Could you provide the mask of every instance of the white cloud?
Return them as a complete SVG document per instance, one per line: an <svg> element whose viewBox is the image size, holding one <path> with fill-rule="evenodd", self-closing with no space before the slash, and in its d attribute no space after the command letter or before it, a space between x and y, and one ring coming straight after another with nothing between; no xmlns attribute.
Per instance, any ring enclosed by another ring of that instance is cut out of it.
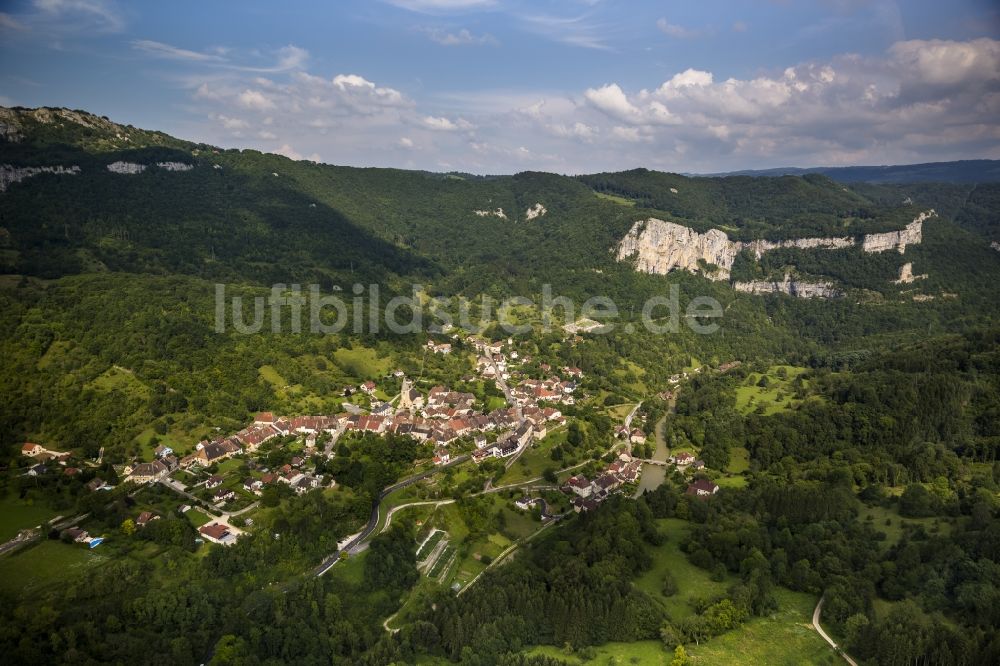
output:
<svg viewBox="0 0 1000 666"><path fill-rule="evenodd" d="M232 130L239 130L249 128L249 123L242 119L228 116L220 114L210 116L215 120L221 124L225 129Z"/></svg>
<svg viewBox="0 0 1000 666"><path fill-rule="evenodd" d="M411 11L423 13L444 13L477 9L487 9L492 7L496 4L496 0L384 0L388 3Z"/></svg>
<svg viewBox="0 0 1000 666"><path fill-rule="evenodd" d="M134 40L130 43L135 49L163 58L193 61L221 61L222 59L220 55L207 54L188 50L176 47L160 42L149 40Z"/></svg>
<svg viewBox="0 0 1000 666"><path fill-rule="evenodd" d="M8 13L0 12L0 29L4 29L20 31L27 30L27 27Z"/></svg>
<svg viewBox="0 0 1000 666"><path fill-rule="evenodd" d="M611 135L617 138L629 142L638 142L644 140L638 128L632 127L615 126L612 129Z"/></svg>
<svg viewBox="0 0 1000 666"><path fill-rule="evenodd" d="M638 119L640 115L639 111L628 99L624 92L618 84L612 83L596 89L588 89L584 94L587 100L597 108L614 117L625 120Z"/></svg>
<svg viewBox="0 0 1000 666"><path fill-rule="evenodd" d="M284 156L296 161L302 160L306 160L314 162L321 162L321 157L316 152L308 156L304 156L293 148L286 142L279 147L271 151L272 153Z"/></svg>
<svg viewBox="0 0 1000 666"><path fill-rule="evenodd" d="M455 131L472 129L472 124L461 118L454 121L445 117L426 116L421 119L421 124L426 128L437 131Z"/></svg>
<svg viewBox="0 0 1000 666"><path fill-rule="evenodd" d="M460 91L415 98L357 72L321 77L300 69L261 77L242 70L213 67L212 76L187 83L193 105L203 117L210 116L208 135L193 139L220 140L301 156L292 146L307 146L333 163L439 169L443 162L457 170L484 173L512 172L527 168L576 173L643 166L676 171L709 171L787 165L908 162L967 157L1000 157L1000 43L995 40L948 41L901 41L878 57L846 55L759 73L754 77L720 79L710 71L692 68L670 73L637 89L612 81L566 93L520 89Z"/></svg>
<svg viewBox="0 0 1000 666"><path fill-rule="evenodd" d="M631 101L618 84L607 84L597 89L588 89L584 94L587 100L593 105L613 118L629 123L642 124L672 124L678 121L662 101L650 97L649 93L642 91Z"/></svg>
<svg viewBox="0 0 1000 666"><path fill-rule="evenodd" d="M426 33L431 40L441 45L446 46L477 45L498 44L497 39L488 33L476 36L467 29L461 29L456 32L448 32L440 29L432 28L426 28L421 31Z"/></svg>
<svg viewBox="0 0 1000 666"><path fill-rule="evenodd" d="M578 121L568 125L557 123L551 124L546 127L556 136L566 138L575 138L589 141L595 138L599 131L597 127Z"/></svg>
<svg viewBox="0 0 1000 666"><path fill-rule="evenodd" d="M898 42L891 47L890 53L895 65L900 68L906 81L925 84L950 86L971 81L995 81L1000 79L1000 41L982 38L966 42L939 40L914 40Z"/></svg>
<svg viewBox="0 0 1000 666"><path fill-rule="evenodd" d="M668 81L661 86L661 90L671 88L675 89L690 86L707 86L713 84L713 74L710 72L697 70L689 68L683 72L676 74Z"/></svg>
<svg viewBox="0 0 1000 666"><path fill-rule="evenodd" d="M34 0L33 5L38 10L44 20L51 22L58 22L59 26L51 26L63 29L73 27L79 30L91 30L103 32L119 32L124 29L125 23L124 19L112 3L101 0Z"/></svg>
<svg viewBox="0 0 1000 666"><path fill-rule="evenodd" d="M604 24L593 20L589 15L585 14L580 16L570 17L543 15L518 15L525 30L545 39L556 42L589 49L613 51L608 42L610 28Z"/></svg>
<svg viewBox="0 0 1000 666"><path fill-rule="evenodd" d="M257 90L247 89L238 95L237 102L246 108L253 110L267 110L275 108L274 102L267 96Z"/></svg>
<svg viewBox="0 0 1000 666"><path fill-rule="evenodd" d="M670 23L664 18L659 18L656 23L657 27L661 32L670 37L683 39L697 37L700 33L699 31L687 29L682 26Z"/></svg>

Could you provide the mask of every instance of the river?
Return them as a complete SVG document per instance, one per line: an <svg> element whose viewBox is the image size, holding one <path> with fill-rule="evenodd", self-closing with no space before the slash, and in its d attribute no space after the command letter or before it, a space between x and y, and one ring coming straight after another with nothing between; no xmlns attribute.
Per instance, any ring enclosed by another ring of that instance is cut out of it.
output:
<svg viewBox="0 0 1000 666"><path fill-rule="evenodd" d="M664 480L669 467L657 465L644 464L639 486L636 493L636 497L640 496L645 490L655 490ZM654 430L655 442L655 448L652 459L666 462L668 451L664 437L665 425L667 416L665 415L656 425Z"/></svg>

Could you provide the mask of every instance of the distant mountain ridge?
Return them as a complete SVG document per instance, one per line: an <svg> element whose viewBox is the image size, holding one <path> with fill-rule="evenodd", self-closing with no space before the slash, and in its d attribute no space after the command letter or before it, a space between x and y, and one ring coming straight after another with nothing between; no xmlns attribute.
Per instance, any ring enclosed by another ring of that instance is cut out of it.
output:
<svg viewBox="0 0 1000 666"><path fill-rule="evenodd" d="M709 174L703 175L715 177L735 176L774 177L791 175L820 174L842 183L868 183L891 184L935 182L944 183L975 183L1000 182L1000 160L980 159L901 165L830 167L783 167L768 169L735 171Z"/></svg>

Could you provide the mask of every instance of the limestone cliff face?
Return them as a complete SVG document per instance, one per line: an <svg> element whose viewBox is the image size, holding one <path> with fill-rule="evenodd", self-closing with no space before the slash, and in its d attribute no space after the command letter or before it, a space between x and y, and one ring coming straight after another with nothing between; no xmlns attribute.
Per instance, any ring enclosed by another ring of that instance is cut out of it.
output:
<svg viewBox="0 0 1000 666"><path fill-rule="evenodd" d="M831 238L807 238L778 241L757 240L743 243L743 247L751 250L754 254L756 259L760 259L765 252L776 249L785 248L812 249L816 248L825 249L839 249L852 247L856 244L854 239L850 237L833 237Z"/></svg>
<svg viewBox="0 0 1000 666"><path fill-rule="evenodd" d="M901 268L899 278L893 282L896 284L908 284L913 282L916 280L926 279L928 274L914 275L912 271L912 262L906 262Z"/></svg>
<svg viewBox="0 0 1000 666"><path fill-rule="evenodd" d="M507 219L507 215L505 213L502 208L499 207L495 210L490 210L486 209L478 210L474 210L473 213L480 217L488 217L493 216L497 217L501 219Z"/></svg>
<svg viewBox="0 0 1000 666"><path fill-rule="evenodd" d="M737 291L759 295L778 293L803 298L830 298L837 297L843 294L830 283L822 282L805 282L792 280L787 272L782 281L767 281L735 282L732 287Z"/></svg>
<svg viewBox="0 0 1000 666"><path fill-rule="evenodd" d="M872 234L868 234L863 237L862 248L865 253L876 253L896 249L900 254L904 253L907 245L920 244L922 240L922 225L924 221L936 216L936 212L932 209L918 215L913 221L900 231Z"/></svg>
<svg viewBox="0 0 1000 666"><path fill-rule="evenodd" d="M140 174L145 171L146 166L141 164L121 161L117 161L107 165L107 170L113 173L132 175Z"/></svg>
<svg viewBox="0 0 1000 666"><path fill-rule="evenodd" d="M75 166L65 167L61 166L47 167L15 167L8 164L0 165L0 192L4 192L11 183L19 182L31 177L44 173L50 173L60 175L76 175L80 173L80 166Z"/></svg>
<svg viewBox="0 0 1000 666"><path fill-rule="evenodd" d="M189 171L193 169L193 165L180 162L174 162L157 162L155 166L170 171Z"/></svg>
<svg viewBox="0 0 1000 666"><path fill-rule="evenodd" d="M635 222L627 234L613 250L619 262L636 256L636 270L663 275L673 270L686 270L693 273L703 273L712 280L728 279L736 256L742 249L749 249L758 260L768 251L783 248L814 249L840 249L854 247L860 243L864 252L872 253L895 249L903 253L907 245L918 244L922 241L922 222L937 215L933 209L920 214L902 230L892 232L866 235L858 239L850 237L807 238L776 241L758 240L746 242L731 241L723 231L713 229L701 234L687 227L655 218ZM788 288L810 295L822 295L823 289L809 283L792 283L800 286ZM776 289L763 286L754 287L757 283L742 283L744 291L771 293ZM714 265L716 269L707 271L700 266L702 262ZM760 283L768 285L783 285L790 281ZM489 214L485 211L475 211L480 215Z"/></svg>
<svg viewBox="0 0 1000 666"><path fill-rule="evenodd" d="M536 203L535 205L528 208L525 214L528 221L532 220L539 217L543 216L547 213L547 209L540 203Z"/></svg>
<svg viewBox="0 0 1000 666"><path fill-rule="evenodd" d="M682 225L653 218L636 222L616 248L616 259L620 261L636 256L636 270L649 273L665 274L674 269L686 270L693 273L703 273L709 278L715 280L728 279L733 262L740 247L739 243L731 242L723 231L713 229L702 234ZM717 269L706 272L698 262L716 265Z"/></svg>

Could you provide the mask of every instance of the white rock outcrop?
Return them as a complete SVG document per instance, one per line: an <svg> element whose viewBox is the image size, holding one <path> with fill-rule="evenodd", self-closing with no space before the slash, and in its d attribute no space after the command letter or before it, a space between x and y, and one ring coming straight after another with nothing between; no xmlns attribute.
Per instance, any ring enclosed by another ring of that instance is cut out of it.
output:
<svg viewBox="0 0 1000 666"><path fill-rule="evenodd" d="M507 219L506 215L502 208L499 207L495 210L476 210L472 211L478 216L481 217L485 217L494 216L501 219Z"/></svg>
<svg viewBox="0 0 1000 666"><path fill-rule="evenodd" d="M141 164L121 161L117 161L107 165L107 170L113 173L132 175L140 174L145 171L146 166Z"/></svg>
<svg viewBox="0 0 1000 666"><path fill-rule="evenodd" d="M898 279L894 281L894 284L908 284L918 280L926 279L928 274L914 275L912 271L912 262L907 262L901 267L899 277Z"/></svg>
<svg viewBox="0 0 1000 666"><path fill-rule="evenodd" d="M616 251L616 259L620 261L636 256L636 270L649 273L664 274L676 269L685 270L694 273L702 273L710 279L717 280L728 279L734 261L741 244L730 241L725 233L714 228L702 234L682 225L653 218L643 221L637 221L618 245ZM714 265L716 269L707 271L702 268L703 263Z"/></svg>
<svg viewBox="0 0 1000 666"><path fill-rule="evenodd" d="M764 253L776 249L787 248L810 249L841 249L855 246L855 240L850 237L834 237L830 238L813 238L791 239L779 241L757 240L743 243L742 247L752 250L756 259L760 259Z"/></svg>
<svg viewBox="0 0 1000 666"><path fill-rule="evenodd" d="M736 291L758 295L769 294L784 294L801 298L831 298L843 295L832 283L822 282L805 282L792 280L787 272L782 281L766 281L734 282L733 287Z"/></svg>
<svg viewBox="0 0 1000 666"><path fill-rule="evenodd" d="M180 162L157 162L155 166L170 171L189 171L193 169L193 165Z"/></svg>
<svg viewBox="0 0 1000 666"><path fill-rule="evenodd" d="M533 206L528 208L525 213L526 217L529 221L547 214L547 210L541 203L537 203Z"/></svg>
<svg viewBox="0 0 1000 666"><path fill-rule="evenodd" d="M902 230L892 232L868 234L863 237L862 248L865 253L876 253L894 249L903 254L907 245L920 244L922 240L922 226L923 222L937 215L933 209L919 214L916 218Z"/></svg>
<svg viewBox="0 0 1000 666"><path fill-rule="evenodd" d="M6 191L9 185L16 182L20 182L43 173L50 173L58 175L75 175L79 174L81 170L79 166L75 166L65 167L61 166L45 167L15 167L8 164L0 165L0 192Z"/></svg>
<svg viewBox="0 0 1000 666"><path fill-rule="evenodd" d="M994 241L992 242L991 243L991 248L995 250L1000 251L1000 242Z"/></svg>

